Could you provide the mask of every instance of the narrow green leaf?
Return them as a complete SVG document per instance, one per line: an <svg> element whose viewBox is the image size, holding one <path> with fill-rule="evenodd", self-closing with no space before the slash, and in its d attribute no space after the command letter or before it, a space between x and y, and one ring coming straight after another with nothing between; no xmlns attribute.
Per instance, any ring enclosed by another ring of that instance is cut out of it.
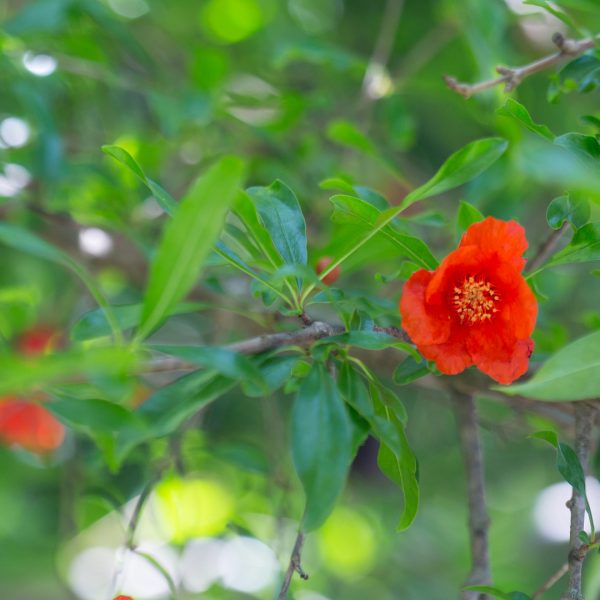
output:
<svg viewBox="0 0 600 600"><path fill-rule="evenodd" d="M121 341L121 333L117 321L107 300L99 287L85 268L63 251L53 246L44 240L36 236L27 230L8 223L0 223L0 242L8 246L35 257L55 263L69 269L82 281L105 314L106 318L117 341Z"/></svg>
<svg viewBox="0 0 600 600"><path fill-rule="evenodd" d="M203 263L220 232L227 212L241 183L244 167L242 161L235 157L224 157L197 180L181 203L173 219L167 223L159 247L152 263L144 301L140 326L137 336L139 340L147 337L181 299L185 296L195 283Z"/></svg>
<svg viewBox="0 0 600 600"><path fill-rule="evenodd" d="M504 106L500 107L496 112L500 115L510 117L516 120L529 130L550 141L554 140L555 136L547 126L535 123L528 111L524 106L512 98L508 98Z"/></svg>
<svg viewBox="0 0 600 600"><path fill-rule="evenodd" d="M576 231L569 245L554 255L544 268L565 264L600 260L600 221L595 221L585 225Z"/></svg>
<svg viewBox="0 0 600 600"><path fill-rule="evenodd" d="M438 263L428 247L423 241L418 238L399 232L391 223L380 228L378 224L382 213L376 207L362 199L344 195L337 195L330 198L334 208L332 219L337 222L349 222L363 224L367 232L375 231L380 234L395 247L399 256L406 256L421 267L430 270L437 268Z"/></svg>
<svg viewBox="0 0 600 600"><path fill-rule="evenodd" d="M350 121L338 120L329 124L327 131L327 136L333 141L343 146L349 147L369 155L377 155L377 150L373 143L359 130Z"/></svg>
<svg viewBox="0 0 600 600"><path fill-rule="evenodd" d="M407 195L398 208L393 209L399 213L415 202L444 192L457 187L471 180L488 168L501 157L508 147L508 142L500 138L484 138L470 143L451 155L444 163L433 177L427 182Z"/></svg>
<svg viewBox="0 0 600 600"><path fill-rule="evenodd" d="M536 6L540 7L544 9L550 14L564 23L575 31L579 33L580 31L576 24L570 16L562 10L555 6L553 6L546 0L526 0L522 3L526 5Z"/></svg>
<svg viewBox="0 0 600 600"><path fill-rule="evenodd" d="M248 381L265 389L266 383L259 369L249 357L222 347L210 346L180 346L159 344L146 346L151 350L174 356L183 360L215 371L233 380Z"/></svg>
<svg viewBox="0 0 600 600"><path fill-rule="evenodd" d="M457 215L457 223L459 231L464 232L474 223L484 220L484 215L473 205L461 199Z"/></svg>
<svg viewBox="0 0 600 600"><path fill-rule="evenodd" d="M24 394L34 389L47 387L66 381L71 381L79 379L135 372L138 363L139 357L129 349L120 347L94 347L83 349L76 349L44 355L27 357L16 355L5 355L0 362L0 395L13 394Z"/></svg>
<svg viewBox="0 0 600 600"><path fill-rule="evenodd" d="M323 365L316 363L302 383L292 409L292 451L295 467L304 488L306 499L306 504L303 527L308 531L315 529L323 523L332 510L337 499L344 487L351 459L352 446L351 427L347 411L337 386Z"/></svg>
<svg viewBox="0 0 600 600"><path fill-rule="evenodd" d="M600 388L600 331L596 331L567 345L549 358L528 382L507 386L495 386L495 388L509 395L520 395L541 400L564 402L597 398Z"/></svg>
<svg viewBox="0 0 600 600"><path fill-rule="evenodd" d="M554 229L558 229L563 225L565 221L571 223L575 228L580 228L588 222L591 212L589 202L581 196L567 194L553 199L547 209L547 221L550 227Z"/></svg>
<svg viewBox="0 0 600 600"><path fill-rule="evenodd" d="M274 244L286 264L293 264L307 265L307 252L306 225L300 205L293 191L281 181L277 180L268 187L251 187L246 191L254 203L264 226L271 236Z"/></svg>
<svg viewBox="0 0 600 600"><path fill-rule="evenodd" d="M101 309L96 309L86 313L76 321L71 330L70 335L71 339L75 341L84 341L100 337L104 337L111 334L111 330L103 310ZM111 308L121 330L125 331L138 326L140 321L142 310L142 304L131 304L129 305L111 305ZM211 305L206 303L192 302L182 302L173 307L164 318L178 315L201 311L211 307Z"/></svg>
<svg viewBox="0 0 600 600"><path fill-rule="evenodd" d="M177 207L177 203L168 192L152 179L148 178L143 170L131 155L124 149L115 145L104 145L101 149L106 154L110 156L125 166L148 187L159 204L168 215L173 215Z"/></svg>
<svg viewBox="0 0 600 600"><path fill-rule="evenodd" d="M64 397L47 402L43 405L67 425L74 428L83 430L91 434L100 433L114 433L131 428L144 431L145 425L138 415L117 404L101 399L76 399Z"/></svg>

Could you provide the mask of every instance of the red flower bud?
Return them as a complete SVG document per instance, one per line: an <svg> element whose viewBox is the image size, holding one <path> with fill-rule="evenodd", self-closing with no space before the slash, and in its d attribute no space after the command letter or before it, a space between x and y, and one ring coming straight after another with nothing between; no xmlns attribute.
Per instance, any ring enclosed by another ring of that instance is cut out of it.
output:
<svg viewBox="0 0 600 600"><path fill-rule="evenodd" d="M39 326L28 330L22 334L17 343L18 350L23 354L29 356L45 353L54 349L57 345L59 333L56 329L48 326Z"/></svg>
<svg viewBox="0 0 600 600"><path fill-rule="evenodd" d="M338 279L341 274L341 270L340 266L336 266L332 271L322 278L323 283L327 285L331 285ZM332 257L327 256L320 258L317 262L316 267L316 271L318 275L325 271L334 260Z"/></svg>

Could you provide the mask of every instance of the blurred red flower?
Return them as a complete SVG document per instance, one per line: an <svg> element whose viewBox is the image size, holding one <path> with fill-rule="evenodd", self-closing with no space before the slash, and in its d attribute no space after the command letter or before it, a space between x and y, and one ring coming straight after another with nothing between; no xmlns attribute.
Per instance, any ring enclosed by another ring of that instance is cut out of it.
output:
<svg viewBox="0 0 600 600"><path fill-rule="evenodd" d="M403 327L426 359L434 361L441 372L447 374L457 374L473 364L499 383L508 384L525 373L534 344L530 337L537 319L537 301L522 275L525 260L522 256L528 246L523 227L513 221L506 222L489 217L470 226L463 236L457 249L449 254L435 271L419 270L412 275L405 285L400 303Z"/></svg>
<svg viewBox="0 0 600 600"><path fill-rule="evenodd" d="M130 596L118 595L120 596L116 596L113 600L135 600Z"/></svg>
<svg viewBox="0 0 600 600"><path fill-rule="evenodd" d="M56 418L39 403L46 398L39 394L34 397L24 398L9 396L0 399L0 442L8 446L16 445L37 454L45 454L57 448L62 444L65 434L65 428ZM54 348L59 336L58 332L52 328L43 326L34 328L24 333L19 340L17 346L19 351L26 356L32 356L50 351Z"/></svg>

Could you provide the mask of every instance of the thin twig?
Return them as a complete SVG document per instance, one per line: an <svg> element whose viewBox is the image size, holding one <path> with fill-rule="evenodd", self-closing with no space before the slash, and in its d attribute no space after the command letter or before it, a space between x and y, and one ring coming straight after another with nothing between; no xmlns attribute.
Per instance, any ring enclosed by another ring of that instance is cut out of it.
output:
<svg viewBox="0 0 600 600"><path fill-rule="evenodd" d="M584 600L582 592L582 571L585 554L581 550L585 543L579 538L579 534L584 528L586 505L585 498L574 487L571 499L567 504L571 512L570 539L570 550L568 563L569 581L566 589L562 597L563 600ZM587 403L581 402L575 404L575 450L585 473L588 466L591 443L591 436L593 428L593 413L595 409Z"/></svg>
<svg viewBox="0 0 600 600"><path fill-rule="evenodd" d="M466 472L468 495L470 540L472 569L464 585L489 585L491 580L488 539L489 519L486 502L485 489L483 456L478 426L475 401L472 396L454 392L452 397L454 404L456 417ZM488 600L489 596L483 593L464 590L462 600Z"/></svg>
<svg viewBox="0 0 600 600"><path fill-rule="evenodd" d="M509 92L516 88L525 78L533 74L551 67L561 62L566 58L577 56L596 45L600 36L595 36L579 40L568 39L559 33L555 33L551 39L560 50L555 53L520 67L508 67L500 66L495 69L501 76L474 84L460 83L456 78L446 75L444 79L448 87L468 99L475 94L504 83L504 91Z"/></svg>
<svg viewBox="0 0 600 600"><path fill-rule="evenodd" d="M538 600L560 580L568 571L569 566L568 562L565 562L532 596L532 600Z"/></svg>
<svg viewBox="0 0 600 600"><path fill-rule="evenodd" d="M294 572L297 572L303 580L307 580L310 576L302 569L301 562L301 555L305 537L304 532L300 529L297 536L293 549L288 567L285 574L281 589L278 596L278 600L284 600L286 599Z"/></svg>
<svg viewBox="0 0 600 600"><path fill-rule="evenodd" d="M542 244L532 259L528 261L523 272L528 273L533 272L546 262L547 259L554 253L559 242L565 232L570 227L566 220L559 229L553 230Z"/></svg>

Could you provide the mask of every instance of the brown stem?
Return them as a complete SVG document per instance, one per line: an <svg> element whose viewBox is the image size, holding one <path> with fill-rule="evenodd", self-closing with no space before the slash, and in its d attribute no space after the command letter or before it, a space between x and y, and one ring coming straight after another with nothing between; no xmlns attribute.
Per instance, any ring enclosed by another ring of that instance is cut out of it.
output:
<svg viewBox="0 0 600 600"><path fill-rule="evenodd" d="M284 600L286 599L294 572L297 572L303 580L307 580L310 576L302 569L301 562L301 556L303 544L305 539L305 535L303 531L299 530L290 559L290 562L286 571L282 585L278 596L278 600Z"/></svg>
<svg viewBox="0 0 600 600"><path fill-rule="evenodd" d="M584 524L586 508L585 497L579 494L574 487L571 499L567 504L571 512L570 539L570 550L568 564L569 579L567 587L561 600L584 600L582 592L582 570L585 553L581 551L585 544L579 537L579 532L584 530ZM593 426L593 416L594 408L588 404L581 402L575 404L575 449L580 462L585 472L587 472L591 443L591 437Z"/></svg>
<svg viewBox="0 0 600 600"><path fill-rule="evenodd" d="M559 63L568 57L574 57L594 47L600 38L596 36L579 40L566 39L561 33L555 33L552 39L559 49L557 52L520 67L506 67L500 66L496 69L500 76L492 79L473 84L459 82L453 77L446 75L444 79L448 87L468 99L473 95L501 84L505 84L504 91L509 92L516 88L525 78L533 74L551 67Z"/></svg>
<svg viewBox="0 0 600 600"><path fill-rule="evenodd" d="M524 271L526 273L534 272L539 267L544 264L549 257L554 253L559 242L565 232L570 227L566 220L559 229L553 230L547 238L542 244L532 259L527 262Z"/></svg>
<svg viewBox="0 0 600 600"><path fill-rule="evenodd" d="M453 399L466 473L468 494L470 542L472 569L464 585L489 585L491 581L488 540L489 520L486 503L483 456L478 426L475 401L471 395L465 395L454 392ZM462 595L462 600L488 600L490 597L480 592L464 591Z"/></svg>

